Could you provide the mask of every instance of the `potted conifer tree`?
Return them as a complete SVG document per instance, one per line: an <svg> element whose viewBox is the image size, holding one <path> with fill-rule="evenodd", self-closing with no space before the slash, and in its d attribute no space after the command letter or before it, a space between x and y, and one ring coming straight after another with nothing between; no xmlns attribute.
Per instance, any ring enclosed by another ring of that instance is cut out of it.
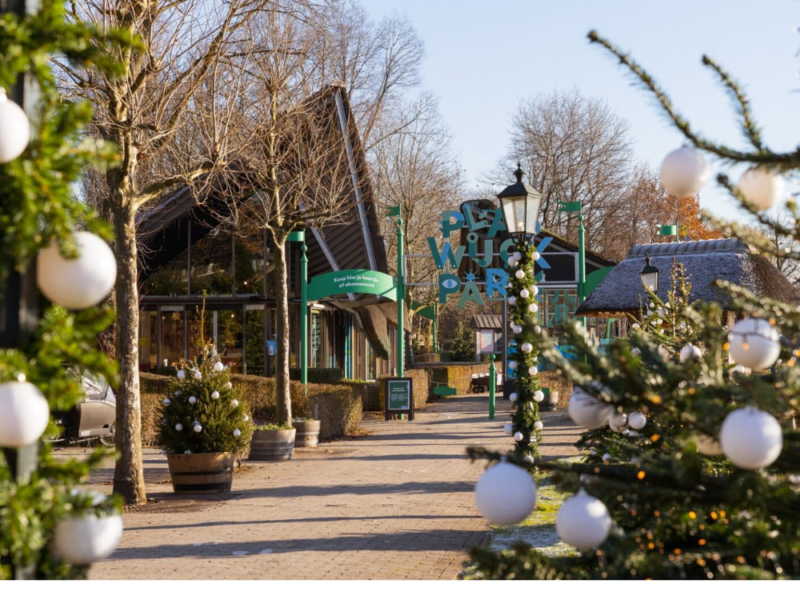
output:
<svg viewBox="0 0 800 600"><path fill-rule="evenodd" d="M250 441L252 424L244 404L238 401L236 391L231 382L229 370L219 361L213 348L206 345L197 361L178 371L167 398L161 404L160 441L165 450L175 493L210 493L231 491L236 455L244 451Z"/></svg>

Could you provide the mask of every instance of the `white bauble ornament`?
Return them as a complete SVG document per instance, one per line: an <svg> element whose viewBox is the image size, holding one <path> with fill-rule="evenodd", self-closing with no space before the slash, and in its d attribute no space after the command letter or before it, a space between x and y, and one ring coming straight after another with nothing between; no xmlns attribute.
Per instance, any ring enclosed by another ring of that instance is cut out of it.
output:
<svg viewBox="0 0 800 600"><path fill-rule="evenodd" d="M535 334L537 335L541 334L542 330L541 326L537 325L535 325L533 329Z"/></svg>
<svg viewBox="0 0 800 600"><path fill-rule="evenodd" d="M536 421L534 424L534 429L537 431L541 431L543 428L543 423L540 421Z"/></svg>
<svg viewBox="0 0 800 600"><path fill-rule="evenodd" d="M528 342L526 342L522 344L521 348L522 352L529 353L533 350L533 345Z"/></svg>
<svg viewBox="0 0 800 600"><path fill-rule="evenodd" d="M515 441L520 442L522 441L524 437L522 433L520 432L516 432L513 437Z"/></svg>
<svg viewBox="0 0 800 600"><path fill-rule="evenodd" d="M517 401L518 397L517 393L511 393L509 396L509 400L513 402Z"/></svg>
<svg viewBox="0 0 800 600"><path fill-rule="evenodd" d="M517 261L518 261L522 259L522 255L521 252L517 251L516 250L513 254L513 258Z"/></svg>
<svg viewBox="0 0 800 600"><path fill-rule="evenodd" d="M744 172L737 183L738 188L748 203L758 210L766 210L784 199L786 194L785 180L778 174L762 167L753 167Z"/></svg>
<svg viewBox="0 0 800 600"><path fill-rule="evenodd" d="M516 361L509 361L508 365L510 370L516 370L518 365Z"/></svg>
<svg viewBox="0 0 800 600"><path fill-rule="evenodd" d="M534 251L532 254L532 259L535 261L539 260L541 258L541 254L537 251Z"/></svg>
<svg viewBox="0 0 800 600"><path fill-rule="evenodd" d="M23 109L13 101L8 99L4 90L0 89L0 164L5 164L19 157L25 150L30 140L30 126L29 121Z"/></svg>
<svg viewBox="0 0 800 600"><path fill-rule="evenodd" d="M525 289L522 289L520 292L520 297L524 299L526 299L528 298L530 294L529 290Z"/></svg>
<svg viewBox="0 0 800 600"><path fill-rule="evenodd" d="M53 553L67 564L76 565L87 565L109 557L119 545L123 531L123 522L120 515L111 515L100 517L93 515L86 515L79 518L68 518L61 521L56 525L53 541Z"/></svg>
<svg viewBox="0 0 800 600"><path fill-rule="evenodd" d="M221 396L220 395L218 391L214 391L211 395L211 398L216 400L217 399Z"/></svg>
<svg viewBox="0 0 800 600"><path fill-rule="evenodd" d="M535 285L531 287L530 291L533 296L538 296L539 292L539 290L538 286L535 286Z"/></svg>
<svg viewBox="0 0 800 600"><path fill-rule="evenodd" d="M522 331L522 327L518 325L514 325L513 324L512 329L515 334L520 334Z"/></svg>
<svg viewBox="0 0 800 600"><path fill-rule="evenodd" d="M640 329L640 325L637 323L633 323L631 327L633 330L637 330Z"/></svg>
<svg viewBox="0 0 800 600"><path fill-rule="evenodd" d="M722 448L719 442L714 437L703 434L701 434L697 437L696 442L697 450L702 454L708 456L717 456L722 454Z"/></svg>
<svg viewBox="0 0 800 600"><path fill-rule="evenodd" d="M233 432L234 437L238 437L241 435L241 431L239 429L235 429Z"/></svg>
<svg viewBox="0 0 800 600"><path fill-rule="evenodd" d="M214 371L219 372L223 371L224 369L224 364L218 361L213 366Z"/></svg>
<svg viewBox="0 0 800 600"><path fill-rule="evenodd" d="M190 396L188 400L188 402L192 405L194 405L197 401L196 397L192 396Z"/></svg>
<svg viewBox="0 0 800 600"><path fill-rule="evenodd" d="M173 394L174 395L177 397L178 397L182 394L181 390L175 390Z"/></svg>
<svg viewBox="0 0 800 600"><path fill-rule="evenodd" d="M612 456L610 453L606 453L602 456L602 460L606 462L611 461L613 457Z"/></svg>
<svg viewBox="0 0 800 600"><path fill-rule="evenodd" d="M523 279L525 276L525 272L522 270L520 269L515 272L515 277L519 280Z"/></svg>
<svg viewBox="0 0 800 600"><path fill-rule="evenodd" d="M513 433L513 425L511 424L506 424L503 429L505 434L510 435Z"/></svg>
<svg viewBox="0 0 800 600"><path fill-rule="evenodd" d="M183 453L186 454L190 454L192 453L191 450L187 450Z"/></svg>
<svg viewBox="0 0 800 600"><path fill-rule="evenodd" d="M233 385L232 382L227 382L226 386L228 389L232 389Z"/></svg>
<svg viewBox="0 0 800 600"><path fill-rule="evenodd" d="M631 354L634 356L640 356L641 352L642 351L638 348L635 347L631 349Z"/></svg>
<svg viewBox="0 0 800 600"><path fill-rule="evenodd" d="M194 376L194 378L199 380L200 379L202 378L202 373L199 371L195 371Z"/></svg>
<svg viewBox="0 0 800 600"><path fill-rule="evenodd" d="M638 412L632 412L628 417L628 424L632 429L639 430L645 427L647 420L646 416L642 413L637 411Z"/></svg>
<svg viewBox="0 0 800 600"><path fill-rule="evenodd" d="M243 419L245 422L249 421L249 417L248 415L244 415Z"/></svg>
<svg viewBox="0 0 800 600"><path fill-rule="evenodd" d="M178 370L177 374L177 378L180 380L184 380L186 376L186 374L184 370Z"/></svg>
<svg viewBox="0 0 800 600"><path fill-rule="evenodd" d="M48 424L50 416L48 402L36 386L26 381L13 381L0 384L0 447L13 448L19 448L32 443L39 439L44 432Z"/></svg>
<svg viewBox="0 0 800 600"><path fill-rule="evenodd" d="M172 401L168 398L167 398L163 400L163 401L164 406L170 406L171 402Z"/></svg>
<svg viewBox="0 0 800 600"><path fill-rule="evenodd" d="M781 427L777 420L770 414L754 408L736 409L728 415L723 422L720 432L720 442L724 455L735 465L744 469L756 469L768 466L774 462L782 452L783 438Z"/></svg>
<svg viewBox="0 0 800 600"><path fill-rule="evenodd" d="M529 375L534 376L538 374L538 368L535 366L531 366L528 370Z"/></svg>
<svg viewBox="0 0 800 600"><path fill-rule="evenodd" d="M37 285L44 295L52 302L73 310L85 309L100 303L110 292L116 279L117 271L115 257L109 246L101 238L87 231L74 232L74 240L79 256L74 259L67 259L61 256L58 246L53 242L46 248L40 252L37 258Z"/></svg>
<svg viewBox="0 0 800 600"><path fill-rule="evenodd" d="M544 399L544 393L540 390L536 390L534 393L533 397L536 402L542 402Z"/></svg>
<svg viewBox="0 0 800 600"><path fill-rule="evenodd" d="M477 507L482 516L492 525L507 526L521 522L529 516L535 507L536 503L536 487L530 474L522 468L505 462L502 462L489 468L479 479L475 488L475 498Z"/></svg>
<svg viewBox="0 0 800 600"><path fill-rule="evenodd" d="M523 459L523 463L524 461L526 464L533 465L534 463L534 457L529 455L525 455Z"/></svg>
<svg viewBox="0 0 800 600"><path fill-rule="evenodd" d="M516 303L516 297L512 296L509 296L508 299L508 303L512 305L515 305Z"/></svg>
<svg viewBox="0 0 800 600"><path fill-rule="evenodd" d="M183 426L181 423L177 423L175 426L176 431L180 432L181 431L183 430Z"/></svg>
<svg viewBox="0 0 800 600"><path fill-rule="evenodd" d="M577 425L591 429L598 428L606 424L614 411L613 407L593 397L580 387L575 386L569 399L567 408L569 416Z"/></svg>
<svg viewBox="0 0 800 600"><path fill-rule="evenodd" d="M509 267L516 267L518 263L518 259L517 259L512 256L508 259L507 263Z"/></svg>
<svg viewBox="0 0 800 600"><path fill-rule="evenodd" d="M610 515L605 505L598 498L588 495L582 488L576 495L566 501L559 510L556 523L557 532L561 540L581 551L596 549L604 543L608 536L612 522Z"/></svg>
<svg viewBox="0 0 800 600"><path fill-rule="evenodd" d="M198 433L202 432L202 427L199 423L195 423L193 427L193 431L196 433Z"/></svg>
<svg viewBox="0 0 800 600"><path fill-rule="evenodd" d="M232 400L232 404L234 407L238 407L239 403L237 399L233 399L235 400Z"/></svg>
<svg viewBox="0 0 800 600"><path fill-rule="evenodd" d="M539 308L537 303L531 303L528 308L530 312L537 313Z"/></svg>
<svg viewBox="0 0 800 600"><path fill-rule="evenodd" d="M657 349L658 353L661 357L665 361L670 359L671 355L670 356L670 352L667 348L667 347L662 344L660 344Z"/></svg>
<svg viewBox="0 0 800 600"><path fill-rule="evenodd" d="M689 344L682 348L679 354L679 359L682 364L688 361L699 361L702 357L702 352L700 348L692 344Z"/></svg>
<svg viewBox="0 0 800 600"><path fill-rule="evenodd" d="M771 367L777 359L780 353L780 333L764 319L746 318L735 324L728 336L730 357L738 364L750 369L759 370Z"/></svg>
<svg viewBox="0 0 800 600"><path fill-rule="evenodd" d="M660 177L662 185L670 194L681 198L695 195L705 184L710 176L708 166L702 155L692 148L686 146L682 147L669 153L665 158L661 166Z"/></svg>
<svg viewBox="0 0 800 600"><path fill-rule="evenodd" d="M626 427L628 420L627 414L623 413L614 412L609 418L609 427L614 431L619 433Z"/></svg>

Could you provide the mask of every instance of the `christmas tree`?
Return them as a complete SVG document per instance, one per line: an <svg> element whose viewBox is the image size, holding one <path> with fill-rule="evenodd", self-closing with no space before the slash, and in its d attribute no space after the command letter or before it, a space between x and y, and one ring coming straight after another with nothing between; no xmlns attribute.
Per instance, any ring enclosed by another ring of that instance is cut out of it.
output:
<svg viewBox="0 0 800 600"><path fill-rule="evenodd" d="M765 579L800 578L800 436L795 426L800 388L795 341L800 335L800 310L722 281L716 283L729 299L727 308L742 318L728 331L720 305L689 302L688 283L678 274L678 293L663 303L644 289L644 318L629 340L615 340L608 352L600 355L579 323L568 324L566 334L581 360L566 361L543 333L534 337L542 353L576 386L568 408L573 419L591 429L580 443L591 450L580 462L538 461L537 468L575 495L564 503L557 516L557 532L579 552L575 556L551 558L523 545L503 554L480 548L472 552L479 572L487 578L514 579L658 579ZM738 150L714 143L701 136L674 109L669 98L646 71L618 49L592 32L589 39L611 51L654 95L667 115L695 148L683 147L669 155L662 166L662 182L674 196L695 195L708 176L701 150L729 162L750 165L735 187L723 173L716 178L757 221L797 241L800 237L797 207L788 203L796 222L786 227L764 212L782 198L783 175L800 167L800 152L774 153L764 143L743 89L710 57L702 60L720 79L736 103L743 132L753 149ZM515 457L482 452L479 456L516 463ZM520 494L508 482L498 495L514 498ZM725 230L748 238L747 231L734 225Z"/></svg>

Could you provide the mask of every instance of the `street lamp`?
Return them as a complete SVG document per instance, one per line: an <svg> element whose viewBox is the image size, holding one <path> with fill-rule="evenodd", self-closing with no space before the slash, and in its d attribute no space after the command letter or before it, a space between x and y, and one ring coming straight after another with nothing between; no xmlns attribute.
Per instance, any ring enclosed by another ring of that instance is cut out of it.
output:
<svg viewBox="0 0 800 600"><path fill-rule="evenodd" d="M516 236L519 241L524 241L527 235L535 235L542 195L535 189L521 180L525 174L518 162L518 168L514 173L517 181L498 194L505 219L507 229L512 236Z"/></svg>
<svg viewBox="0 0 800 600"><path fill-rule="evenodd" d="M640 274L645 288L654 293L658 293L659 275L659 270L651 264L651 259L648 253L646 260L646 264Z"/></svg>

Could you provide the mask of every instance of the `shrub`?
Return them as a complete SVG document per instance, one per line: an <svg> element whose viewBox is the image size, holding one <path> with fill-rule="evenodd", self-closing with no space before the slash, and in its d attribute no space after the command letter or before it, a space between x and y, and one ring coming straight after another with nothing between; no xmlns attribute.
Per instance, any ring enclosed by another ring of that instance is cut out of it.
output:
<svg viewBox="0 0 800 600"><path fill-rule="evenodd" d="M321 423L319 437L321 441L326 441L354 433L360 425L363 413L360 395L351 386L333 385L309 385L309 396L308 401L312 416L316 414Z"/></svg>
<svg viewBox="0 0 800 600"><path fill-rule="evenodd" d="M308 382L311 383L326 384L340 381L343 377L343 370L340 368L309 368L307 372L308 376ZM300 368L290 368L290 379L300 381Z"/></svg>
<svg viewBox="0 0 800 600"><path fill-rule="evenodd" d="M429 380L429 375L427 369L409 369L405 371L404 376L413 379L413 400L415 408L420 408L426 405L430 395ZM381 376L379 379L378 389L379 405L379 410L385 410L385 389L386 385L385 380L391 378L391 376Z"/></svg>
<svg viewBox="0 0 800 600"><path fill-rule="evenodd" d="M294 427L287 425L283 424L271 423L266 424L256 425L254 428L255 431L267 431L290 430Z"/></svg>
<svg viewBox="0 0 800 600"><path fill-rule="evenodd" d="M461 320L457 324L453 334L453 339L450 351L451 359L455 362L472 362L475 358L475 336L474 331L465 326Z"/></svg>

